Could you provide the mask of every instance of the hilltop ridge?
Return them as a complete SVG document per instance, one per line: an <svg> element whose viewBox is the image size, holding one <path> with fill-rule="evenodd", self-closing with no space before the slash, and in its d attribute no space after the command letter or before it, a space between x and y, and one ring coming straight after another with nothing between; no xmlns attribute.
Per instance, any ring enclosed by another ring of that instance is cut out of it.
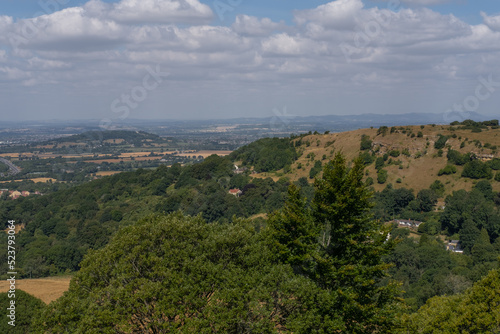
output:
<svg viewBox="0 0 500 334"><path fill-rule="evenodd" d="M447 194L460 189L470 190L474 185L475 179L461 177L464 166L456 166L456 172L448 175L439 175L440 171L450 164L447 154L451 149L462 154L472 154L477 160L485 162L500 158L500 130L499 126L469 127L459 124L453 125L433 125L369 128L345 132L320 134L316 132L300 136L294 139L295 146L299 154L299 158L288 168L282 169L274 173L258 173L257 177L272 177L276 179L287 175L293 182L305 176L311 181L310 174L315 165L323 164L330 160L336 151L341 151L349 161L361 155L367 165L365 179L372 177L374 190L380 191L390 183L395 187L402 187L411 188L417 191L428 188L436 180L440 180L445 186ZM376 158L386 158L383 169L387 171L387 180L382 183L377 182ZM492 182L495 191L500 191L500 182ZM441 138L446 138L442 147L435 145ZM361 147L363 138L365 147Z"/></svg>

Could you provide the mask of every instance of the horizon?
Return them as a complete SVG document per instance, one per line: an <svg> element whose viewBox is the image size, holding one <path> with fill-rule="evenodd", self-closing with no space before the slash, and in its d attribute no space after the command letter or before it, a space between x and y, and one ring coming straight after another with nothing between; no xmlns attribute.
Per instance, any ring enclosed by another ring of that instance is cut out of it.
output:
<svg viewBox="0 0 500 334"><path fill-rule="evenodd" d="M497 117L500 98L500 7L488 1L463 2L448 0L361 1L357 0L317 1L236 1L229 5L227 1L183 0L100 0L80 1L54 0L37 2L21 1L0 3L0 100L2 104L2 120L20 122L49 120L60 121L98 120L103 124L121 124L130 119L185 121L275 117L277 109L281 117L348 116L371 114L397 115L419 113L454 115L454 120L465 120L472 111L488 117Z"/></svg>

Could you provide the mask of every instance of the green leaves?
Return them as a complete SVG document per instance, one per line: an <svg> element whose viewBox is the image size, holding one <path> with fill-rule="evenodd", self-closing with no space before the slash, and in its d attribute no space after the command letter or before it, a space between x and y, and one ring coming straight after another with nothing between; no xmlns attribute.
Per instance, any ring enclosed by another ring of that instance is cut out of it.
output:
<svg viewBox="0 0 500 334"><path fill-rule="evenodd" d="M295 272L308 278L315 286L314 296L310 296L300 301L306 303L311 297L323 300L307 313L318 318L323 325L308 325L308 331L330 332L335 330L352 333L369 333L386 332L392 328L396 321L397 297L400 293L397 284L382 284L388 265L382 262L382 258L393 246L391 241L387 241L387 231L369 215L371 193L362 181L364 169L361 160L357 159L350 168L341 154L337 154L333 160L325 166L322 178L315 181L315 194L310 208L306 207L304 201L300 196L300 190L293 186L289 187L289 198L282 210L271 215L267 232L278 260L284 263L291 264Z"/></svg>
<svg viewBox="0 0 500 334"><path fill-rule="evenodd" d="M500 331L500 275L499 270L493 270L486 277L462 294L456 295L449 297L435 297L430 299L418 312L406 317L404 333L440 333L444 334L465 333L496 333Z"/></svg>

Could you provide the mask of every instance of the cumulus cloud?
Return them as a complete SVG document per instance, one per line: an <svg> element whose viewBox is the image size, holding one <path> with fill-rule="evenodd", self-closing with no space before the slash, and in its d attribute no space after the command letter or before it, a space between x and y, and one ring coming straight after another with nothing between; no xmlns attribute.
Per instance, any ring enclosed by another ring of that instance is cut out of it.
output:
<svg viewBox="0 0 500 334"><path fill-rule="evenodd" d="M257 17L245 15L238 15L235 21L232 26L232 29L237 33L242 35L257 36L264 36L268 35L274 31L279 30L285 30L287 29L286 25L282 22L277 23L267 18L258 19Z"/></svg>
<svg viewBox="0 0 500 334"><path fill-rule="evenodd" d="M298 11L295 12L295 19L297 23L301 25L307 22L311 22L319 24L324 27L342 29L350 29L354 28L356 15L362 10L364 6L361 0L338 0L320 6L314 9Z"/></svg>
<svg viewBox="0 0 500 334"><path fill-rule="evenodd" d="M500 31L500 15L496 16L488 16L486 13L482 12L481 13L481 17L482 15L485 24L491 29L495 31Z"/></svg>
<svg viewBox="0 0 500 334"><path fill-rule="evenodd" d="M213 13L209 6L201 3L197 0L123 0L113 6L109 16L119 22L134 23L208 23L213 17Z"/></svg>

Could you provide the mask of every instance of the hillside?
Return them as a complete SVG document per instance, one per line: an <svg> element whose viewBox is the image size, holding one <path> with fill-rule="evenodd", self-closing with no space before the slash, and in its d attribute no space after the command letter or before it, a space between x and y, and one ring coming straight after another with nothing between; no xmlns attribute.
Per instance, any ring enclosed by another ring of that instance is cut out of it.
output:
<svg viewBox="0 0 500 334"><path fill-rule="evenodd" d="M390 183L396 188L404 187L412 189L416 192L428 188L436 180L440 180L445 186L445 195L460 189L471 190L475 183L473 179L461 177L464 166L456 166L456 174L438 176L439 171L449 164L447 154L448 150L456 150L462 154L473 153L482 161L487 161L496 158L500 158L500 129L494 126L481 129L481 133L473 128L466 128L462 125L427 125L425 126L410 126L387 128L385 134L377 128L371 128L339 133L317 134L310 134L295 139L296 147L300 156L291 166L290 170L280 170L276 173L258 173L257 177L272 177L276 179L283 176L287 176L293 181L306 176L312 183L313 179L309 178L310 172L316 162L326 163L336 151L341 151L349 161L359 156L363 152L373 156L373 161L366 168L367 173L365 178L372 177L374 181L373 187L376 191L380 191ZM382 184L377 183L377 171L374 160L385 155L389 155L383 169L387 170L388 176L387 181ZM371 142L369 149L361 151L360 147L363 136L367 136ZM447 141L442 149L435 148L435 144L441 136L448 136ZM500 191L500 182L492 182L494 191Z"/></svg>

